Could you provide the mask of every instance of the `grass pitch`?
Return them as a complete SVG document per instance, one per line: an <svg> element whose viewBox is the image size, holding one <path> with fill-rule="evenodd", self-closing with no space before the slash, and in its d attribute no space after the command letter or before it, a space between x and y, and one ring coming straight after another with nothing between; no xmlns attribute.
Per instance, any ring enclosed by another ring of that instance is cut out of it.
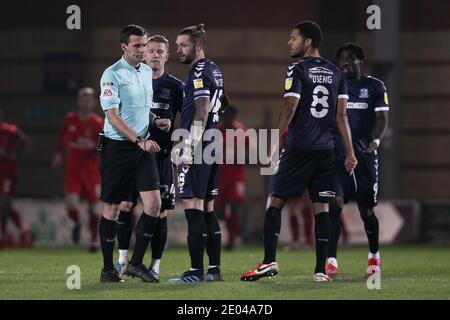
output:
<svg viewBox="0 0 450 320"><path fill-rule="evenodd" d="M331 283L315 283L312 278L315 259L314 250L302 251L290 251L279 247L277 259L281 270L277 277L270 279L265 278L253 283L241 282L238 277L262 260L263 247L245 247L232 252L222 252L222 269L225 281L221 283L177 284L167 283L167 279L178 276L189 267L187 248L168 248L164 254L161 264L161 283L157 284L144 283L137 279L128 278L126 282L114 284L99 284L99 278L102 261L101 253L89 254L85 249L54 249L8 250L0 251L0 299L172 299L215 299L372 299L450 299L450 248L420 247L382 247L383 268L381 278L381 289L368 290L365 276L367 248L354 248L346 250L340 250L338 258L341 272ZM81 290L69 290L65 284L69 276L66 272L69 265L79 265L81 272ZM146 263L151 258L147 252Z"/></svg>

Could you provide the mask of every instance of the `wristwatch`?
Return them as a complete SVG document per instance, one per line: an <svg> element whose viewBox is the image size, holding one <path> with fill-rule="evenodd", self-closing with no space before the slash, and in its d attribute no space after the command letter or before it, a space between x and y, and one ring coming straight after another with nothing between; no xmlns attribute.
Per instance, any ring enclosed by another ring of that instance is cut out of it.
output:
<svg viewBox="0 0 450 320"><path fill-rule="evenodd" d="M137 144L141 141L143 141L143 138L141 136L137 136L134 142L136 143L134 144Z"/></svg>

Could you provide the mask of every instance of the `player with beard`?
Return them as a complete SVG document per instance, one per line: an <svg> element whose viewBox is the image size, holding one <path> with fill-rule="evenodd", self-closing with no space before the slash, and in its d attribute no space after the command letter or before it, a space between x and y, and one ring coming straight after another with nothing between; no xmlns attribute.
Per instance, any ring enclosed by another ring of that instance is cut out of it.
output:
<svg viewBox="0 0 450 320"><path fill-rule="evenodd" d="M202 155L200 163L193 162L193 158L197 158L195 152L212 146L216 142L203 140L204 131L210 129L217 129L219 118L219 112L222 106L222 96L224 96L224 80L219 67L205 56L206 38L205 26L201 24L196 26L192 26L182 29L176 40L177 52L180 62L192 66L185 82L183 105L181 112L181 127L189 131L190 135L186 142L180 159L182 163L179 168L178 179L179 192L183 201L188 227L188 235L187 239L191 262L191 268L180 277L168 280L173 283L185 283L205 281L221 281L222 277L220 269L221 241L221 230L216 216L214 212L214 200L218 192L218 165L216 161L211 164L206 163ZM204 272L203 259L205 247L209 258L209 265L206 276Z"/></svg>

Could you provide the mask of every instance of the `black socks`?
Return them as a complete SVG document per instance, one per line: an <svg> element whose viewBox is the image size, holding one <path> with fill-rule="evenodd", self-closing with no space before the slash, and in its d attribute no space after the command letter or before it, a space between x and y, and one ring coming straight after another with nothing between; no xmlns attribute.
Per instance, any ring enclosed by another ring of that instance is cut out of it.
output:
<svg viewBox="0 0 450 320"><path fill-rule="evenodd" d="M209 266L220 266L221 244L221 229L214 211L203 214L207 233L206 246L206 250L209 257Z"/></svg>
<svg viewBox="0 0 450 320"><path fill-rule="evenodd" d="M191 260L191 268L197 269L203 271L203 258L205 246L205 239L207 235L204 218L203 215L203 211L194 209L186 209L185 212L186 217L188 226L188 234L187 239L189 252Z"/></svg>
<svg viewBox="0 0 450 320"><path fill-rule="evenodd" d="M143 258L147 249L149 243L151 239L154 235L158 224L160 219L159 217L150 216L143 212L137 224L136 229L136 242L132 257L129 263L135 266L142 264Z"/></svg>
<svg viewBox="0 0 450 320"><path fill-rule="evenodd" d="M267 264L276 261L276 254L277 244L281 227L281 209L273 207L269 207L266 212L264 226L264 247L265 255L263 263Z"/></svg>
<svg viewBox="0 0 450 320"><path fill-rule="evenodd" d="M114 269L113 260L113 254L115 245L116 231L115 226L116 228L116 221L107 219L102 216L99 225L99 231L101 246L103 257L104 264L103 269L106 271Z"/></svg>
<svg viewBox="0 0 450 320"><path fill-rule="evenodd" d="M373 212L369 215L361 215L363 222L369 245L369 251L372 253L377 253L379 250L379 222L376 216Z"/></svg>
<svg viewBox="0 0 450 320"><path fill-rule="evenodd" d="M337 258L337 249L339 240L341 233L341 217L342 207L334 202L329 204L329 208L330 212L329 212L332 229L330 234L329 243L328 258Z"/></svg>
<svg viewBox="0 0 450 320"><path fill-rule="evenodd" d="M131 216L131 212L120 211L118 219L116 222L116 230L119 248L121 250L125 250L129 249L131 236L132 235Z"/></svg>
<svg viewBox="0 0 450 320"><path fill-rule="evenodd" d="M160 218L153 238L151 243L152 253L152 258L160 260L162 257L163 252L166 244L167 238L167 217L163 217L165 218Z"/></svg>
<svg viewBox="0 0 450 320"><path fill-rule="evenodd" d="M331 224L330 217L328 212L321 212L315 216L315 230L316 252L316 262L315 273L325 273L325 266L328 254L329 240L332 227Z"/></svg>

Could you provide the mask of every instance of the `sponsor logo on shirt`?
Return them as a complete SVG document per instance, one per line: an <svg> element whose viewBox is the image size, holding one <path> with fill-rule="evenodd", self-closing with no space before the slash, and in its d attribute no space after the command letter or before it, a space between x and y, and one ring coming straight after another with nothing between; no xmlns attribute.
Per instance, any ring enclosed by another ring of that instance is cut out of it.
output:
<svg viewBox="0 0 450 320"><path fill-rule="evenodd" d="M314 67L309 69L309 73L314 74L318 74L316 73L323 74L333 75L333 71L330 70L324 67Z"/></svg>
<svg viewBox="0 0 450 320"><path fill-rule="evenodd" d="M170 109L170 105L167 103L162 103L154 102L152 105L151 109L157 109L168 110Z"/></svg>
<svg viewBox="0 0 450 320"><path fill-rule="evenodd" d="M347 109L351 109L366 110L368 108L368 104L366 103L352 102L348 102L347 105Z"/></svg>
<svg viewBox="0 0 450 320"><path fill-rule="evenodd" d="M330 197L334 198L335 196L335 192L333 191L322 191L324 192L319 192L319 196L324 197Z"/></svg>

